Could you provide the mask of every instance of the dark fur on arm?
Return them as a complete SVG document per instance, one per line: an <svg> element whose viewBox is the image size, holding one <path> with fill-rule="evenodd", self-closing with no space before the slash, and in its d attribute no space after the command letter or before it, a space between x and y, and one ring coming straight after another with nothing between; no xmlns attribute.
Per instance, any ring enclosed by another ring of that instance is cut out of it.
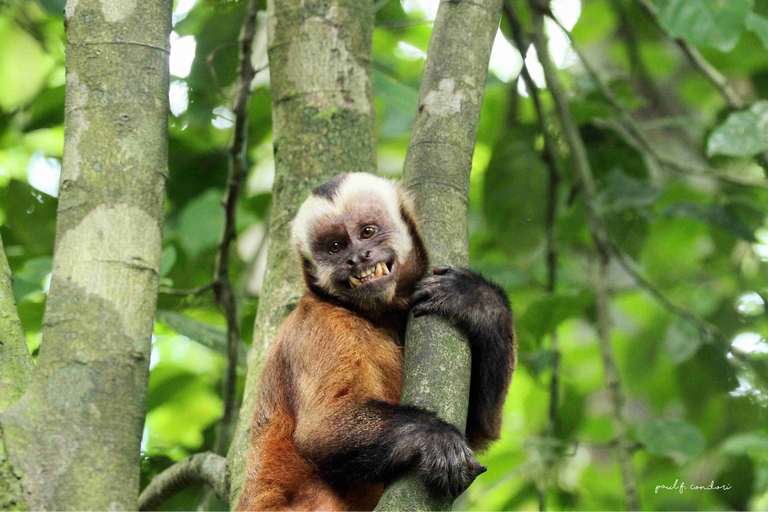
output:
<svg viewBox="0 0 768 512"><path fill-rule="evenodd" d="M498 286L484 279L481 275L466 268L450 266L434 268L434 275L425 277L416 287L413 297L413 312L416 317L425 314L439 314L452 321L467 334L472 348L472 372L466 433L471 446L476 449L482 449L491 441L498 439L500 433L502 410L515 362L514 335L512 312L505 292Z"/></svg>
<svg viewBox="0 0 768 512"><path fill-rule="evenodd" d="M424 473L431 488L435 491L455 498L467 488L478 474L484 472L486 468L475 462L471 451L464 437L456 427L438 418L435 414L417 407L396 405L374 400L361 404L354 404L326 420L322 435L315 433L297 436L294 440L300 453L314 463L322 474L332 485L343 488L351 484L385 482L406 470L417 467Z"/></svg>

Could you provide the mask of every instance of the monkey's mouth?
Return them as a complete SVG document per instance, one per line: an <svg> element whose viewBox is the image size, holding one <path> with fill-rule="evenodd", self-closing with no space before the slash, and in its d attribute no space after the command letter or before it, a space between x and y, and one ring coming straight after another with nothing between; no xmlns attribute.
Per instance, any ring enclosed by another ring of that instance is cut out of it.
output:
<svg viewBox="0 0 768 512"><path fill-rule="evenodd" d="M362 271L358 274L354 276L350 276L348 279L349 286L353 289L372 281L376 281L380 279L385 279L392 274L394 262L393 260L389 262L381 262Z"/></svg>

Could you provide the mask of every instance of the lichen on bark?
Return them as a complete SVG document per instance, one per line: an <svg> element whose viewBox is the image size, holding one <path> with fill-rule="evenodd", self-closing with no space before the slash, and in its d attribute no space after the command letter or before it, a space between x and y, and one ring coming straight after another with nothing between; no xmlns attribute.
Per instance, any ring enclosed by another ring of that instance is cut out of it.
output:
<svg viewBox="0 0 768 512"><path fill-rule="evenodd" d="M249 354L245 391L237 428L228 456L231 479L230 504L235 507L244 483L245 462L259 376L264 356L282 321L295 306L302 292L300 264L288 245L289 225L298 208L311 189L342 172L376 172L375 115L372 80L371 51L374 16L373 3L352 0L274 0L268 3L268 31L271 86L273 101L273 131L275 162L275 175L266 272L257 315L252 349Z"/></svg>
<svg viewBox="0 0 768 512"><path fill-rule="evenodd" d="M51 285L43 322L43 336L35 377L23 396L0 417L6 459L0 479L13 475L32 509L81 509L120 510L135 509L139 486L140 446L144 418L150 346L159 270L165 185L167 173L168 51L172 4L171 0L70 0L65 9L67 40L67 88L65 110L65 142Z"/></svg>

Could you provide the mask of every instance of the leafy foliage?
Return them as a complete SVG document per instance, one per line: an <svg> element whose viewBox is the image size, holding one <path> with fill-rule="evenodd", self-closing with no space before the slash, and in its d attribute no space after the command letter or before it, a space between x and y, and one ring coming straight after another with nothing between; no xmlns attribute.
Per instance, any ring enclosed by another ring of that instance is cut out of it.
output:
<svg viewBox="0 0 768 512"><path fill-rule="evenodd" d="M562 45L561 72L597 182L596 209L625 258L653 287L655 294L617 264L610 268L612 340L627 401L625 409L638 448L634 455L644 509L768 509L768 315L768 225L765 221L768 190L711 178L712 174L758 182L764 174L752 158L768 151L768 4L762 0L655 0L662 29L696 47L748 102L747 108L735 112L633 1L583 0L572 35L656 151L694 168L692 173L675 172L658 164L636 140L614 126L620 119ZM583 194L571 176L570 158L545 87L540 90L561 173L554 195L557 278L554 293L548 293L547 241L550 171L531 95L520 93L511 64L517 52L500 39L496 44L508 52L491 64L473 164L469 217L472 265L507 289L517 317L520 360L506 406L502 438L480 459L490 467L455 505L458 510L535 509L542 491L549 509L620 509L624 504L620 470L611 451L614 432L595 329L594 264ZM0 22L0 229L14 277L14 292L31 351L38 350L55 236L56 190L63 142L64 72L63 2L27 0L2 6ZM232 136L230 104L236 72L236 43L245 2L179 1L175 15L168 185L161 284L179 290L209 285L223 220L220 202L226 185L228 145ZM208 292L193 296L159 295L152 356L142 467L142 485L173 461L212 447L223 410L225 321ZM402 168L432 23L413 0L378 2L373 48L380 171L396 176ZM260 290L273 171L270 94L266 72L257 73L250 105L248 153L251 169L238 212L238 241L232 268L244 342L249 344ZM700 484L730 484L730 491L654 491L677 480ZM556 425L549 426L550 381L555 360L559 361L559 395ZM166 509L196 509L199 488L175 497ZM713 328L707 332L658 301L658 294ZM555 12L576 17L576 0L555 1ZM188 74L181 62L194 39ZM263 39L257 42L257 59L265 59ZM502 21L502 36L510 37L508 23ZM732 343L743 356L728 353Z"/></svg>

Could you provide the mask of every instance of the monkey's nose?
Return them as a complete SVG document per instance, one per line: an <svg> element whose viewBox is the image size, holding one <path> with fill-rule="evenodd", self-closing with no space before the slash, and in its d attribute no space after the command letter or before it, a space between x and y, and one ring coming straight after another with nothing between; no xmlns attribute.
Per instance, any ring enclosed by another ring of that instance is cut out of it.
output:
<svg viewBox="0 0 768 512"><path fill-rule="evenodd" d="M362 252L360 255L361 260L369 260L371 257L372 252L369 250Z"/></svg>

